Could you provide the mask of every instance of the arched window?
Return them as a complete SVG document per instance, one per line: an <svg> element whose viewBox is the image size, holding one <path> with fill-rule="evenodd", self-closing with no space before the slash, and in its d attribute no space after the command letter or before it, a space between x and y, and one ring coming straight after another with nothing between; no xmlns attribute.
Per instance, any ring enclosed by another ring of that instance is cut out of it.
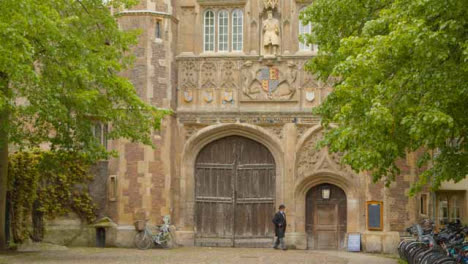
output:
<svg viewBox="0 0 468 264"><path fill-rule="evenodd" d="M214 12L209 10L205 12L204 17L204 51L215 51L215 21Z"/></svg>
<svg viewBox="0 0 468 264"><path fill-rule="evenodd" d="M235 51L242 51L243 49L243 12L237 9L232 12L232 50Z"/></svg>
<svg viewBox="0 0 468 264"><path fill-rule="evenodd" d="M227 11L223 10L218 13L218 51L223 52L229 51L229 42L228 37L229 37L228 33L229 27L228 22L229 24L229 14Z"/></svg>
<svg viewBox="0 0 468 264"><path fill-rule="evenodd" d="M300 19L299 20L299 36L303 36L305 34L310 34L312 31L312 27L310 23L305 25L304 25ZM299 51L313 51L316 49L316 45L309 45L299 41ZM300 12L302 13L306 8L302 8Z"/></svg>

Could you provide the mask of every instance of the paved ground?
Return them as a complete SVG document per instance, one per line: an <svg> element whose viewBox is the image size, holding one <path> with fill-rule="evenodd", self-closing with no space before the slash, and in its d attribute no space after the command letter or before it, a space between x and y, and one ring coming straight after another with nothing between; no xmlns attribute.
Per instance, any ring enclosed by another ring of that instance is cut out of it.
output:
<svg viewBox="0 0 468 264"><path fill-rule="evenodd" d="M21 263L54 264L125 264L129 263L142 264L196 264L218 264L216 263L225 264L291 264L295 263L306 264L396 264L397 260L388 256L371 255L358 253L354 253L330 251L320 251L292 250L284 251L269 249L223 248L185 248L169 249L165 250L161 249L152 249L143 251L135 249L119 249L115 248L111 249L89 248L73 248L68 250L60 251L36 252L32 253L0 253L0 264L17 264Z"/></svg>

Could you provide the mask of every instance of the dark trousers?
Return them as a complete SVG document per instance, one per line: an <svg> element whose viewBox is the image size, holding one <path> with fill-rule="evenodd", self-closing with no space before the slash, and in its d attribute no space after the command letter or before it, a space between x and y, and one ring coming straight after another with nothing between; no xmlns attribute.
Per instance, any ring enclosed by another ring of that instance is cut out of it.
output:
<svg viewBox="0 0 468 264"><path fill-rule="evenodd" d="M274 243L274 248L278 248L279 244L281 247L281 249L285 249L284 237L282 238L277 237Z"/></svg>

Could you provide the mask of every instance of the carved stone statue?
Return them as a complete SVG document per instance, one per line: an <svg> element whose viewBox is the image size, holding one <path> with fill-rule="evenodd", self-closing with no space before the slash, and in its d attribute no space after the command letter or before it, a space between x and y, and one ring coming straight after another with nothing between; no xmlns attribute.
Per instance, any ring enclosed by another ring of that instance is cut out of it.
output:
<svg viewBox="0 0 468 264"><path fill-rule="evenodd" d="M263 29L264 37L263 44L265 48L265 51L267 55L276 55L280 44L279 29L280 27L278 19L274 18L273 16L273 12L270 8L267 12L268 16L268 18L263 21Z"/></svg>

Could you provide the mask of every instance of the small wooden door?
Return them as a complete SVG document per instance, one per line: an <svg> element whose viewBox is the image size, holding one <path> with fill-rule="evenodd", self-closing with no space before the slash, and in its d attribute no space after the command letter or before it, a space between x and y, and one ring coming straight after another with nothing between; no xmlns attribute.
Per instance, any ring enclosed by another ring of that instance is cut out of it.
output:
<svg viewBox="0 0 468 264"><path fill-rule="evenodd" d="M306 200L306 227L308 235L308 247L314 249L339 249L344 248L344 240L346 232L346 197L344 192L338 186L327 184L323 184L313 188L307 193ZM330 195L328 199L323 199L321 190L325 188L330 190Z"/></svg>
<svg viewBox="0 0 468 264"><path fill-rule="evenodd" d="M273 157L267 148L258 142L239 136L230 136L213 142L204 147L197 157L195 168L195 225L196 231L195 244L199 246L252 246L259 247L271 245L274 230L271 221L274 211L275 183L275 165Z"/></svg>

